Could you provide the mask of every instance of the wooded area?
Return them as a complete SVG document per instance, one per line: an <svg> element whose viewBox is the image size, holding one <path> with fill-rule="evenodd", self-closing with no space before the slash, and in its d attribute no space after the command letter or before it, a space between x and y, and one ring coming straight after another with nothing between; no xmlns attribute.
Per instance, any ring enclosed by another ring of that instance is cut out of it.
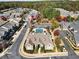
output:
<svg viewBox="0 0 79 59"><path fill-rule="evenodd" d="M74 10L79 10L79 1L41 1L37 2L0 2L0 10L3 9L7 8L5 9L9 8L14 7L24 7L31 8L41 11L45 8L49 6L51 6L53 8L63 8L67 10L71 10L76 11Z"/></svg>

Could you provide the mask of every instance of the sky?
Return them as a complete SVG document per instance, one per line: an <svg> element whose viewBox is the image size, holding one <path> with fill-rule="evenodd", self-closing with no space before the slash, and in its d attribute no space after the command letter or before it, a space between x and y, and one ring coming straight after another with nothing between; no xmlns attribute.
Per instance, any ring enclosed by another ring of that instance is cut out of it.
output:
<svg viewBox="0 0 79 59"><path fill-rule="evenodd" d="M5 1L3 2L8 1L44 1L42 0L0 0L1 1Z"/></svg>
<svg viewBox="0 0 79 59"><path fill-rule="evenodd" d="M8 1L65 1L63 0L0 0L1 1L5 2ZM72 1L78 1L76 0L69 0Z"/></svg>

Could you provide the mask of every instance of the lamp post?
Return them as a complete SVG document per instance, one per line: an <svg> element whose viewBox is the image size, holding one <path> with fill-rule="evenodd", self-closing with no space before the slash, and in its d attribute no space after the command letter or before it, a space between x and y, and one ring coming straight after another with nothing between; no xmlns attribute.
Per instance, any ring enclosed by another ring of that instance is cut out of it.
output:
<svg viewBox="0 0 79 59"><path fill-rule="evenodd" d="M6 52L5 57L6 55L6 59L18 59L18 57L20 57L20 59L24 59L21 57L23 56L17 56L17 54L13 54L12 52ZM10 57L9 58L9 56L10 56Z"/></svg>
<svg viewBox="0 0 79 59"><path fill-rule="evenodd" d="M12 59L10 58L9 57L8 55L12 55L12 53L11 52L6 52L6 54L5 54L7 58L8 59Z"/></svg>
<svg viewBox="0 0 79 59"><path fill-rule="evenodd" d="M51 59L51 56L48 58Z"/></svg>

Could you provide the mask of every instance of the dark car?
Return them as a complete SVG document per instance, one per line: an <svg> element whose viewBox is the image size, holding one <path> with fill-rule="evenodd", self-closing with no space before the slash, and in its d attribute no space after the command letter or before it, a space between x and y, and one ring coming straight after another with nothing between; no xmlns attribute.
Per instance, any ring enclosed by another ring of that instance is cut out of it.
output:
<svg viewBox="0 0 79 59"><path fill-rule="evenodd" d="M7 17L1 16L1 19L5 21L7 21Z"/></svg>

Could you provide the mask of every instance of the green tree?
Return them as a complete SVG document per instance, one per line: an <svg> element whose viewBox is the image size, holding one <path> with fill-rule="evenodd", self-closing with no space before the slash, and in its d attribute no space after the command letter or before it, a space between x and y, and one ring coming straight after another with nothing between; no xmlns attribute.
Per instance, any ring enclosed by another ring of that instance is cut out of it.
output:
<svg viewBox="0 0 79 59"><path fill-rule="evenodd" d="M43 9L43 15L45 18L52 19L52 18L60 15L60 12L54 9L50 6L48 7Z"/></svg>
<svg viewBox="0 0 79 59"><path fill-rule="evenodd" d="M71 17L72 16L67 16L68 22L71 22L75 19Z"/></svg>

